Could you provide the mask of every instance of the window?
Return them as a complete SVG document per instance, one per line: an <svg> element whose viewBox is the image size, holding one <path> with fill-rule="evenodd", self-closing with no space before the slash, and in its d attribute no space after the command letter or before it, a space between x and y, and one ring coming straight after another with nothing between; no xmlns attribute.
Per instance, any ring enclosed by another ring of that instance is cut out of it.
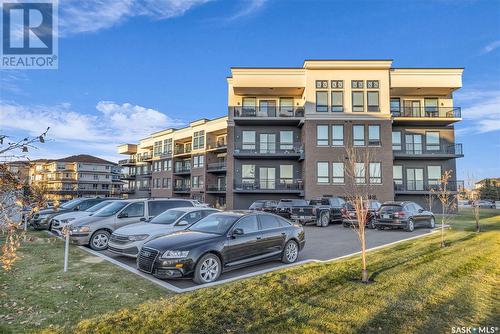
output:
<svg viewBox="0 0 500 334"><path fill-rule="evenodd" d="M392 149L395 150L399 151L402 149L401 136L401 132L399 131L393 131L392 134Z"/></svg>
<svg viewBox="0 0 500 334"><path fill-rule="evenodd" d="M427 166L428 180L428 184L431 186L435 186L440 184L441 174L441 166Z"/></svg>
<svg viewBox="0 0 500 334"><path fill-rule="evenodd" d="M203 186L203 178L200 176L193 176L192 179L192 188L202 188Z"/></svg>
<svg viewBox="0 0 500 334"><path fill-rule="evenodd" d="M280 115L287 116L292 116L293 114L293 98L280 98Z"/></svg>
<svg viewBox="0 0 500 334"><path fill-rule="evenodd" d="M393 165L393 178L396 190L400 190L402 188L403 182L403 169L401 165Z"/></svg>
<svg viewBox="0 0 500 334"><path fill-rule="evenodd" d="M275 217L271 215L266 214L264 215L260 215L259 217L261 224L262 230L267 230L281 227L280 221Z"/></svg>
<svg viewBox="0 0 500 334"><path fill-rule="evenodd" d="M172 168L172 160L170 159L163 161L163 170L166 171L170 171Z"/></svg>
<svg viewBox="0 0 500 334"><path fill-rule="evenodd" d="M291 184L293 181L293 165L280 165L280 183L289 184Z"/></svg>
<svg viewBox="0 0 500 334"><path fill-rule="evenodd" d="M190 224L191 224L199 220L205 216L206 216L203 211L196 211L188 213L182 217L182 220L187 222Z"/></svg>
<svg viewBox="0 0 500 334"><path fill-rule="evenodd" d="M363 184L366 183L366 177L365 164L363 163L355 163L355 183L359 184Z"/></svg>
<svg viewBox="0 0 500 334"><path fill-rule="evenodd" d="M169 138L164 140L163 149L163 153L166 154L170 155L172 152L172 138Z"/></svg>
<svg viewBox="0 0 500 334"><path fill-rule="evenodd" d="M440 149L440 143L439 132L426 132L426 150L429 151L439 151Z"/></svg>
<svg viewBox="0 0 500 334"><path fill-rule="evenodd" d="M399 115L401 111L400 104L400 98L391 98L390 101L390 111L392 115Z"/></svg>
<svg viewBox="0 0 500 334"><path fill-rule="evenodd" d="M331 88L334 89L342 89L343 87L343 80L331 80Z"/></svg>
<svg viewBox="0 0 500 334"><path fill-rule="evenodd" d="M327 125L317 125L317 146L328 146L329 142L328 134L329 130L329 126Z"/></svg>
<svg viewBox="0 0 500 334"><path fill-rule="evenodd" d="M373 89L378 89L379 87L379 81L377 80L367 80L367 88L370 89L375 88Z"/></svg>
<svg viewBox="0 0 500 334"><path fill-rule="evenodd" d="M377 91L369 91L368 93L367 91L367 96L368 112L376 112L380 111L379 106L379 92Z"/></svg>
<svg viewBox="0 0 500 334"><path fill-rule="evenodd" d="M363 80L352 80L351 83L351 88L356 89L363 89Z"/></svg>
<svg viewBox="0 0 500 334"><path fill-rule="evenodd" d="M319 89L323 89L328 88L328 81L326 80L316 80L316 88Z"/></svg>
<svg viewBox="0 0 500 334"><path fill-rule="evenodd" d="M381 172L381 163L377 162L373 162L375 163L369 163L369 183L374 184L380 184L382 183Z"/></svg>
<svg viewBox="0 0 500 334"><path fill-rule="evenodd" d="M379 146L381 145L380 138L380 125L369 125L368 128L368 145L371 146Z"/></svg>
<svg viewBox="0 0 500 334"><path fill-rule="evenodd" d="M342 125L332 125L332 145L335 146L343 146L344 144L344 126Z"/></svg>
<svg viewBox="0 0 500 334"><path fill-rule="evenodd" d="M353 91L352 94L352 111L355 112L363 112L364 110L364 95L362 91Z"/></svg>
<svg viewBox="0 0 500 334"><path fill-rule="evenodd" d="M202 155L198 155L193 157L193 168L199 168L204 166L204 156Z"/></svg>
<svg viewBox="0 0 500 334"><path fill-rule="evenodd" d="M242 165L242 182L245 183L254 183L255 179L255 165Z"/></svg>
<svg viewBox="0 0 500 334"><path fill-rule="evenodd" d="M280 150L293 150L293 131L280 131Z"/></svg>
<svg viewBox="0 0 500 334"><path fill-rule="evenodd" d="M255 97L244 97L242 103L243 107L242 108L242 116L255 116L256 114L256 109L257 101Z"/></svg>
<svg viewBox="0 0 500 334"><path fill-rule="evenodd" d="M205 144L204 143L205 141L204 130L199 131L193 133L193 149L195 150L204 148Z"/></svg>
<svg viewBox="0 0 500 334"><path fill-rule="evenodd" d="M343 112L343 92L341 91L332 91L331 94L331 111L334 112Z"/></svg>
<svg viewBox="0 0 500 334"><path fill-rule="evenodd" d="M319 112L327 112L328 110L328 92L326 91L317 91L316 94L316 111Z"/></svg>
<svg viewBox="0 0 500 334"><path fill-rule="evenodd" d="M267 154L276 152L276 134L260 134L259 139L259 145L260 143L259 149L260 153Z"/></svg>
<svg viewBox="0 0 500 334"><path fill-rule="evenodd" d="M162 141L157 141L153 143L155 144L154 145L153 154L155 157L160 155L162 152Z"/></svg>
<svg viewBox="0 0 500 334"><path fill-rule="evenodd" d="M332 163L332 183L337 184L343 184L344 182L344 163Z"/></svg>
<svg viewBox="0 0 500 334"><path fill-rule="evenodd" d="M424 108L427 115L428 116L433 116L437 114L438 112L438 99L436 98L425 98L424 101Z"/></svg>
<svg viewBox="0 0 500 334"><path fill-rule="evenodd" d="M160 180L159 178L155 178L153 181L153 187L156 188L160 188Z"/></svg>
<svg viewBox="0 0 500 334"><path fill-rule="evenodd" d="M326 184L324 183L329 183L329 163L327 162L317 162L317 183L321 183Z"/></svg>
<svg viewBox="0 0 500 334"><path fill-rule="evenodd" d="M133 203L126 207L122 212L124 216L129 218L134 217L140 217L144 216L144 204L143 202L139 202L137 203Z"/></svg>
<svg viewBox="0 0 500 334"><path fill-rule="evenodd" d="M263 167L259 168L259 176L260 188L263 189L275 189L276 182L276 178L275 174L276 174L275 168L272 168Z"/></svg>
<svg viewBox="0 0 500 334"><path fill-rule="evenodd" d="M234 225L234 229L238 228L242 229L244 234L254 233L259 231L258 223L257 218L255 215L250 215L252 216L247 216L242 218Z"/></svg>
<svg viewBox="0 0 500 334"><path fill-rule="evenodd" d="M165 188L169 189L171 186L171 179L169 178L163 178L162 181L162 187Z"/></svg>
<svg viewBox="0 0 500 334"><path fill-rule="evenodd" d="M245 150L255 150L256 146L255 144L255 140L256 136L255 135L255 131L243 131L242 134L242 149Z"/></svg>
<svg viewBox="0 0 500 334"><path fill-rule="evenodd" d="M364 125L353 125L353 145L356 146L364 146L365 144L365 142Z"/></svg>

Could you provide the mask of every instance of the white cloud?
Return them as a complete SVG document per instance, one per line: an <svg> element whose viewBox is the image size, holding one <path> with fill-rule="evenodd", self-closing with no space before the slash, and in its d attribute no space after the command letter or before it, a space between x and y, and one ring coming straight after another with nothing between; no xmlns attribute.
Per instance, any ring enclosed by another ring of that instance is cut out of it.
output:
<svg viewBox="0 0 500 334"><path fill-rule="evenodd" d="M257 12L262 9L268 0L244 0L240 2L244 5L237 12L230 16L226 18L227 21L231 21L245 17L253 14Z"/></svg>
<svg viewBox="0 0 500 334"><path fill-rule="evenodd" d="M166 19L181 16L191 9L199 5L209 2L210 0L105 0L69 0L60 2L60 14L59 18L61 35L70 35L79 33L92 32L109 28L135 16L145 16L157 19Z"/></svg>
<svg viewBox="0 0 500 334"><path fill-rule="evenodd" d="M463 128L457 131L459 134L472 133L483 133L495 131L500 131L500 89L488 90L465 89L455 94L456 103L463 106L462 109L462 116L467 124L471 124L467 128Z"/></svg>
<svg viewBox="0 0 500 334"><path fill-rule="evenodd" d="M181 126L182 122L171 118L157 110L127 103L119 104L109 101L101 101L95 106L99 113L93 114L75 112L69 102L51 106L37 105L23 105L6 102L0 102L0 122L4 131L11 131L34 136L38 135L48 127L50 128L47 138L47 144L43 145L44 152L50 157L73 154L86 153L97 151L102 155L111 156L116 154L116 146L123 143L134 143L152 133L166 128Z"/></svg>
<svg viewBox="0 0 500 334"><path fill-rule="evenodd" d="M495 40L497 41L492 42L484 47L482 51L482 54L486 54L491 52L500 47L500 40Z"/></svg>

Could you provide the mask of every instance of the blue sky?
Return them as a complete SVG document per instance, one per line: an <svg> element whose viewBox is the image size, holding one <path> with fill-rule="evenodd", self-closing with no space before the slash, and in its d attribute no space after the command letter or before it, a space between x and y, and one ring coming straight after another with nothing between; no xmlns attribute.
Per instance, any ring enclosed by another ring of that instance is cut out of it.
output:
<svg viewBox="0 0 500 334"><path fill-rule="evenodd" d="M464 121L457 125L457 142L463 143L466 157L458 160L458 178L465 179L469 173L477 178L500 175L500 1L446 0L430 1L354 1L244 0L240 1L174 0L89 0L84 2L75 0L60 0L59 70L0 71L0 131L19 137L40 133L50 124L49 141L29 157L58 157L85 152L117 161L116 145L123 142L134 142L153 131L172 126L178 126L197 118L223 116L227 110L227 94L226 77L231 66L301 66L304 59L367 58L394 59L394 67L465 67L462 89L455 94L455 104L463 108ZM123 127L132 123L134 127Z"/></svg>

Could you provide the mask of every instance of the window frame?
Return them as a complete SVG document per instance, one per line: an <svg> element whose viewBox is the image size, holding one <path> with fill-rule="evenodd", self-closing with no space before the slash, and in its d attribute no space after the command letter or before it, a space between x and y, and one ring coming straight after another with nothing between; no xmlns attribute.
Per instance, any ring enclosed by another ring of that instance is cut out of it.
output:
<svg viewBox="0 0 500 334"><path fill-rule="evenodd" d="M317 161L316 164L316 183L321 185L330 184L330 176L329 165L330 165L328 161ZM324 175L320 176L319 170L320 165L326 165L326 176ZM320 179L326 179L326 181L320 181Z"/></svg>
<svg viewBox="0 0 500 334"><path fill-rule="evenodd" d="M331 129L331 145L337 147L343 147L345 144L345 137L344 124L332 124ZM336 140L338 143L339 139L335 139L335 133L334 129L337 128L341 128L342 138L341 144L336 143Z"/></svg>
<svg viewBox="0 0 500 334"><path fill-rule="evenodd" d="M353 143L352 141L353 146L359 147L363 147L366 146L366 142L365 125L363 124L353 124L352 129L352 133ZM356 142L362 140L360 139L356 139L355 134L355 128L359 128L360 127L364 130L361 132L363 136L362 139L363 143L362 145L356 144Z"/></svg>
<svg viewBox="0 0 500 334"><path fill-rule="evenodd" d="M380 124L369 124L368 127L368 146L377 146L377 147L382 145L381 142L381 128ZM376 141L375 139L371 140L370 137L370 128L377 128L378 130L378 138Z"/></svg>
<svg viewBox="0 0 500 334"><path fill-rule="evenodd" d="M364 91L352 91L351 96L352 94L352 112L365 112L365 107L364 109L365 104L364 97ZM361 105L355 104L355 95L357 95L360 94L362 98L362 103Z"/></svg>
<svg viewBox="0 0 500 334"><path fill-rule="evenodd" d="M329 108L328 99L328 95L329 95L327 90L316 90L316 112L328 112ZM318 98L318 94L325 94L326 98L326 104L324 105L318 103L319 99Z"/></svg>
<svg viewBox="0 0 500 334"><path fill-rule="evenodd" d="M330 94L331 100L331 112L343 112L344 110L344 91L342 90L332 90ZM334 94L340 94L341 105L336 104L334 104Z"/></svg>
<svg viewBox="0 0 500 334"><path fill-rule="evenodd" d="M330 126L326 124L317 124L316 127L316 146L319 147L328 147L330 142L329 134L330 128ZM321 140L319 137L320 132L319 131L320 128L325 128L326 126L326 139L322 138ZM325 144L320 144L320 140L321 142L321 143L325 142Z"/></svg>
<svg viewBox="0 0 500 334"><path fill-rule="evenodd" d="M380 112L380 95L379 91L367 91L367 111L370 112ZM370 104L370 95L372 95L375 94L376 96L376 100L377 100L376 104Z"/></svg>
<svg viewBox="0 0 500 334"><path fill-rule="evenodd" d="M344 184L345 182L345 164L342 162L333 162L332 165L332 184ZM342 176L336 176L335 173L335 166L337 166L340 165L342 166Z"/></svg>
<svg viewBox="0 0 500 334"><path fill-rule="evenodd" d="M257 136L256 135L256 131L252 130L243 130L242 133L241 138L242 136L242 150L256 150L256 140ZM251 141L245 141L245 133L253 134L253 142Z"/></svg>
<svg viewBox="0 0 500 334"><path fill-rule="evenodd" d="M382 184L382 166L381 162L369 162L368 171L369 176L368 174L369 183L372 184ZM379 176L373 175L372 174L372 166L374 165L378 165L378 170L377 169L373 170L374 171L378 171L378 175Z"/></svg>

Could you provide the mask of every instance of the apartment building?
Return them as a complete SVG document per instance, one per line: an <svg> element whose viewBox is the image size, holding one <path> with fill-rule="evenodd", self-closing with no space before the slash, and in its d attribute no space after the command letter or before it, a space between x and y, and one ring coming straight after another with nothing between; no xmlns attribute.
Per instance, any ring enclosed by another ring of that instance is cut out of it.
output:
<svg viewBox="0 0 500 334"><path fill-rule="evenodd" d="M191 122L187 127L179 129L169 129L151 134L148 138L141 139L138 144L125 144L118 147L118 153L128 155L127 159L119 161L120 165L126 168L122 180L126 181L124 192L129 198L150 197L188 197L209 203L215 207L226 208L227 132L227 116L210 120L202 119Z"/></svg>
<svg viewBox="0 0 500 334"><path fill-rule="evenodd" d="M392 68L392 60L306 60L301 68L231 68L231 76L227 78L229 115L228 122L227 182L227 207L231 209L248 208L253 201L259 199L301 198L310 199L326 195L345 196L346 147L356 146L358 151L369 152L370 162L356 164L356 183L369 185L372 197L381 201L394 200L413 200L429 208L429 194L438 187L441 174L448 169L454 172L449 188L456 192L464 182L456 180L456 159L463 156L462 145L455 142L454 123L461 120L460 108L453 105L453 92L462 86L462 68Z"/></svg>
<svg viewBox="0 0 500 334"><path fill-rule="evenodd" d="M6 167L7 171L11 173L18 179L20 183L24 184L28 184L29 182L29 173L30 165L29 161L11 161L3 163Z"/></svg>
<svg viewBox="0 0 500 334"><path fill-rule="evenodd" d="M29 183L46 188L48 199L52 200L71 199L77 197L102 196L117 196L121 194L123 183L120 179L121 167L114 163L89 155L82 154L55 160L43 159L31 161L29 171Z"/></svg>

